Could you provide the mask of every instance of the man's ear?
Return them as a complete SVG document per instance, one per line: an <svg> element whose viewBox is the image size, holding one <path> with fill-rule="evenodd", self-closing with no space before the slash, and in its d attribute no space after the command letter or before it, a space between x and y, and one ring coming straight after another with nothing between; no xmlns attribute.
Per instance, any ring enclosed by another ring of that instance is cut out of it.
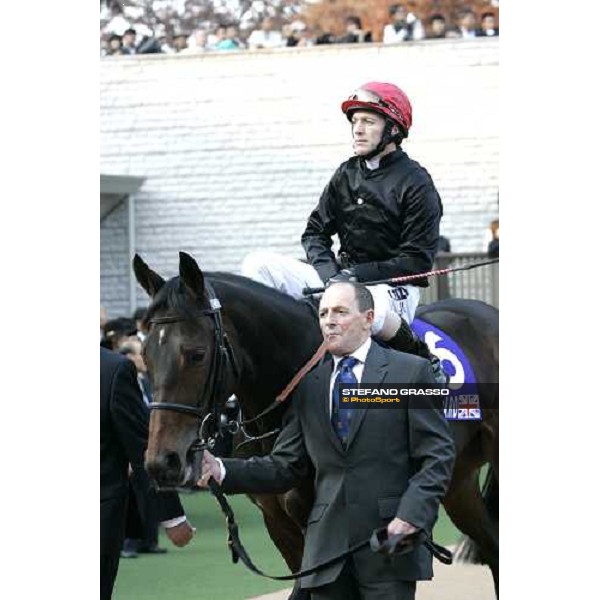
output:
<svg viewBox="0 0 600 600"><path fill-rule="evenodd" d="M374 309L368 309L366 312L366 316L367 322L370 328L373 324L374 318Z"/></svg>

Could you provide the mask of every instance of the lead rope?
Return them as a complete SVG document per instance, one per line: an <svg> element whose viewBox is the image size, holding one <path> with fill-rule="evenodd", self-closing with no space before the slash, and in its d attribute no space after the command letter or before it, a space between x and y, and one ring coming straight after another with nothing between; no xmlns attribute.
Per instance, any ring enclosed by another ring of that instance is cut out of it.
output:
<svg viewBox="0 0 600 600"><path fill-rule="evenodd" d="M312 574L343 560L364 547L370 546L372 551L384 554L402 553L402 541L406 539L409 543L404 547L405 551L409 551L415 544L413 540L419 540L415 543L421 543L442 563L449 565L453 563L453 555L449 550L437 544L420 532L407 536L401 534L388 536L386 527L375 530L369 538L351 546L348 550L336 556L321 562L307 569L301 570L288 575L280 576L271 576L260 569L252 562L239 537L239 530L233 511L221 489L220 485L211 477L208 481L208 486L212 494L217 500L226 519L228 534L227 544L231 552L232 561L235 565L240 559L247 568L254 573L269 579L283 581L292 580Z"/></svg>
<svg viewBox="0 0 600 600"><path fill-rule="evenodd" d="M325 341L323 341L315 353L303 366L286 386L278 395L272 403L257 416L251 419L242 422L241 426L252 423L265 416L286 400L301 380L321 359L327 351L327 346Z"/></svg>

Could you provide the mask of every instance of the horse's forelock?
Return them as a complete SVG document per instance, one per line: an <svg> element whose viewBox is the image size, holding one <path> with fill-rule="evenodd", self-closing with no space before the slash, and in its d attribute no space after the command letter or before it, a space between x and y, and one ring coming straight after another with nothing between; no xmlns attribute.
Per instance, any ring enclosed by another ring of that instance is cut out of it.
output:
<svg viewBox="0 0 600 600"><path fill-rule="evenodd" d="M148 325L153 317L158 313L166 312L178 314L185 318L193 318L196 309L198 308L188 295L182 288L179 277L174 277L165 283L153 299L146 313L144 320L144 325Z"/></svg>

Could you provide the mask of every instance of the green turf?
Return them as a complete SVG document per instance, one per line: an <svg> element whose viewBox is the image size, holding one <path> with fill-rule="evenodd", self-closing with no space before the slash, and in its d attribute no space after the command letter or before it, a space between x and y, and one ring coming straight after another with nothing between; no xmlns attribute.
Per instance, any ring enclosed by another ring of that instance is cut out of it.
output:
<svg viewBox="0 0 600 600"><path fill-rule="evenodd" d="M161 534L161 545L169 549L166 555L141 555L136 559L121 559L113 596L114 600L240 600L292 586L286 582L275 582L253 575L241 563L233 565L226 544L226 531L223 517L216 501L207 493L182 496L187 516L198 530L194 540L185 548L176 548ZM277 575L287 573L287 567L268 536L259 511L245 496L234 496L229 498L239 524L242 541L256 565L268 573ZM434 534L434 539L441 544L454 544L459 536L457 532L442 509Z"/></svg>

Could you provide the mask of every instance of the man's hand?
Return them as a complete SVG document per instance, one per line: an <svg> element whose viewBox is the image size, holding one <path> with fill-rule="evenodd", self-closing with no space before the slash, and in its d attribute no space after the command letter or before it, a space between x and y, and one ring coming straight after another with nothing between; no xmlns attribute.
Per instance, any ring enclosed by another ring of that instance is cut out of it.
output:
<svg viewBox="0 0 600 600"><path fill-rule="evenodd" d="M165 529L166 534L175 546L182 547L188 544L195 534L196 529L192 527L190 523L186 520L178 525Z"/></svg>
<svg viewBox="0 0 600 600"><path fill-rule="evenodd" d="M388 536L401 534L406 535L412 534L418 530L418 528L411 524L396 517L389 523L387 528Z"/></svg>
<svg viewBox="0 0 600 600"><path fill-rule="evenodd" d="M215 458L209 451L205 450L204 449L202 463L202 475L200 479L197 483L198 487L207 488L208 486L208 481L212 476L220 485L221 481L221 470L219 462Z"/></svg>
<svg viewBox="0 0 600 600"><path fill-rule="evenodd" d="M356 282L357 278L354 270L350 268L348 269L344 269L340 271L335 275L329 279L326 283L325 287L329 287L330 285L335 283L350 282Z"/></svg>

